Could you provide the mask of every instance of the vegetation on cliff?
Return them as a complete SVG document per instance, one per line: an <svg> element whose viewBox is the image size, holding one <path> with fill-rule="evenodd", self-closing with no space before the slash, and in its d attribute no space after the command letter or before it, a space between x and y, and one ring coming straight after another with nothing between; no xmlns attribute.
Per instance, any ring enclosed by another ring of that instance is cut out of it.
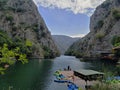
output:
<svg viewBox="0 0 120 90"><path fill-rule="evenodd" d="M114 46L113 51L115 55L115 56L119 58L120 56L120 36L115 35L115 37L114 35L111 41L112 45Z"/></svg>
<svg viewBox="0 0 120 90"><path fill-rule="evenodd" d="M120 1L118 0L106 0L106 1L102 3L102 4L98 6L93 14L90 18L90 32L84 37L80 40L76 42L72 45L71 46L68 50L67 52L70 56L73 52L76 52L80 54L80 55L82 54L83 56L90 57L100 57L101 53L110 53L112 52L112 48L117 47L115 46L120 46L119 35L120 37L120 26L119 28L120 24ZM77 54L74 55L77 56ZM112 44L111 42L112 40Z"/></svg>
<svg viewBox="0 0 120 90"><path fill-rule="evenodd" d="M8 36L9 37L7 38L3 38L5 39L0 41L2 44L2 42L6 43L8 38L9 38L11 38L12 42L14 42L14 44L10 43L11 47L20 47L20 51L26 54L30 57L45 58L53 58L59 55L59 51L58 51L56 46L53 41L50 33L47 27L44 22L44 21L38 11L36 6L32 0L0 0L0 29L5 32ZM46 49L43 47L47 47Z"/></svg>
<svg viewBox="0 0 120 90"><path fill-rule="evenodd" d="M0 30L0 74L4 74L4 72L9 66L14 64L15 62L19 61L23 63L23 64L28 62L26 54L27 55L29 51L29 50L25 52L22 51L24 50L20 47L16 45L17 43L18 42L15 43L11 40L13 39L10 39L6 33ZM23 49L25 50L27 50L29 46L30 47L31 47L31 43L27 41L26 42L25 46L27 46Z"/></svg>
<svg viewBox="0 0 120 90"><path fill-rule="evenodd" d="M50 33L48 30L48 29L38 11L36 6L32 0L0 0L0 74L4 74L4 71L11 65L18 61L21 61L23 64L28 62L27 58L33 57L42 58L53 58L59 55L59 53L53 41Z"/></svg>

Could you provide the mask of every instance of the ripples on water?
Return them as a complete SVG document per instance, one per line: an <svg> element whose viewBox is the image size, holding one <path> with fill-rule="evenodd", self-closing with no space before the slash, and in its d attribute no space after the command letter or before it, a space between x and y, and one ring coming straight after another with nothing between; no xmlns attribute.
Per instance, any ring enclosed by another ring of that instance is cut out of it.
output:
<svg viewBox="0 0 120 90"><path fill-rule="evenodd" d="M8 90L8 88L13 88L10 90L67 90L67 86L65 84L61 84L55 83L53 80L56 78L53 75L53 74L56 70L61 69L67 68L68 64L70 66L72 70L81 69L89 69L100 70L102 67L102 63L92 62L82 62L78 59L74 57L70 56L63 56L50 60L30 60L30 62L29 63L24 65L20 64L16 64L16 65L10 68L9 69L4 76L0 76L0 90ZM99 68L96 68L97 67Z"/></svg>

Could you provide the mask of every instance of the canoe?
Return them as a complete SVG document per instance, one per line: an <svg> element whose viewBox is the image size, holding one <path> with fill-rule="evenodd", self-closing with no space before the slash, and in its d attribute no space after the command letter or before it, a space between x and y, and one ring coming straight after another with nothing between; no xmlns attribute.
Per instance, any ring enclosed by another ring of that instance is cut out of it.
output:
<svg viewBox="0 0 120 90"><path fill-rule="evenodd" d="M66 79L64 75L60 74L58 75L56 75L56 79L61 80L62 79Z"/></svg>
<svg viewBox="0 0 120 90"><path fill-rule="evenodd" d="M69 84L68 85L68 90L79 90L78 86L76 84L72 83L71 83Z"/></svg>
<svg viewBox="0 0 120 90"><path fill-rule="evenodd" d="M68 80L54 80L54 82L61 83L70 83L70 81Z"/></svg>

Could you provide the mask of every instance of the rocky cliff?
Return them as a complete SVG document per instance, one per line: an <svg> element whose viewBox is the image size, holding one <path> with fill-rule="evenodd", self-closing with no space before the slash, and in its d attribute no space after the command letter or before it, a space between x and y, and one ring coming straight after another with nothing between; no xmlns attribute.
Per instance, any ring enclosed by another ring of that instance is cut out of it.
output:
<svg viewBox="0 0 120 90"><path fill-rule="evenodd" d="M116 36L119 36L120 34L120 0L106 0L106 1L96 8L96 9L93 15L91 16L90 21L90 33L89 33L83 38L79 41L75 43L68 49L67 53L71 54L72 53L79 53L80 56L98 56L100 53L105 52L110 52L113 47L112 42L111 44L112 39Z"/></svg>
<svg viewBox="0 0 120 90"><path fill-rule="evenodd" d="M39 57L43 57L41 58L47 57L45 58L50 58L54 57L58 55L58 51L56 46L53 41L50 33L44 22L44 21L38 11L36 6L32 0L0 0L0 30L1 30L7 33L9 37L10 38L15 42L19 43L19 41L25 42L23 41L29 40L32 44L32 56Z"/></svg>
<svg viewBox="0 0 120 90"><path fill-rule="evenodd" d="M52 37L59 50L61 54L64 54L69 47L76 41L80 38L73 38L68 36L62 35L52 35Z"/></svg>

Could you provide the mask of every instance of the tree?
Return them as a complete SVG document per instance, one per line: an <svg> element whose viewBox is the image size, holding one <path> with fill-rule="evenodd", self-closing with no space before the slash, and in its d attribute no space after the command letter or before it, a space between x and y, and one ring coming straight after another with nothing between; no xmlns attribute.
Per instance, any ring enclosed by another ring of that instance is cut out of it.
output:
<svg viewBox="0 0 120 90"><path fill-rule="evenodd" d="M116 47L119 46L120 46L120 36L115 35L115 37L114 35L111 41L112 45Z"/></svg>
<svg viewBox="0 0 120 90"><path fill-rule="evenodd" d="M9 50L8 47L8 45L6 44L4 44L3 47L0 48L0 74L4 74L4 73L8 66L9 67L11 64L12 66L15 62L19 61L23 63L23 64L28 62L28 61L25 54L23 54L20 52L20 48L18 47L17 47L14 49Z"/></svg>
<svg viewBox="0 0 120 90"><path fill-rule="evenodd" d="M120 57L120 48L119 50L120 44L120 36L115 36L117 35L113 36L112 40L111 41L111 42L114 47L118 47L118 49L114 50L114 53L116 57Z"/></svg>
<svg viewBox="0 0 120 90"><path fill-rule="evenodd" d="M112 13L114 18L117 20L120 20L120 10L118 9L114 9Z"/></svg>
<svg viewBox="0 0 120 90"><path fill-rule="evenodd" d="M99 41L103 41L101 40L105 37L105 33L102 31L98 32L96 35L96 39L98 39Z"/></svg>

